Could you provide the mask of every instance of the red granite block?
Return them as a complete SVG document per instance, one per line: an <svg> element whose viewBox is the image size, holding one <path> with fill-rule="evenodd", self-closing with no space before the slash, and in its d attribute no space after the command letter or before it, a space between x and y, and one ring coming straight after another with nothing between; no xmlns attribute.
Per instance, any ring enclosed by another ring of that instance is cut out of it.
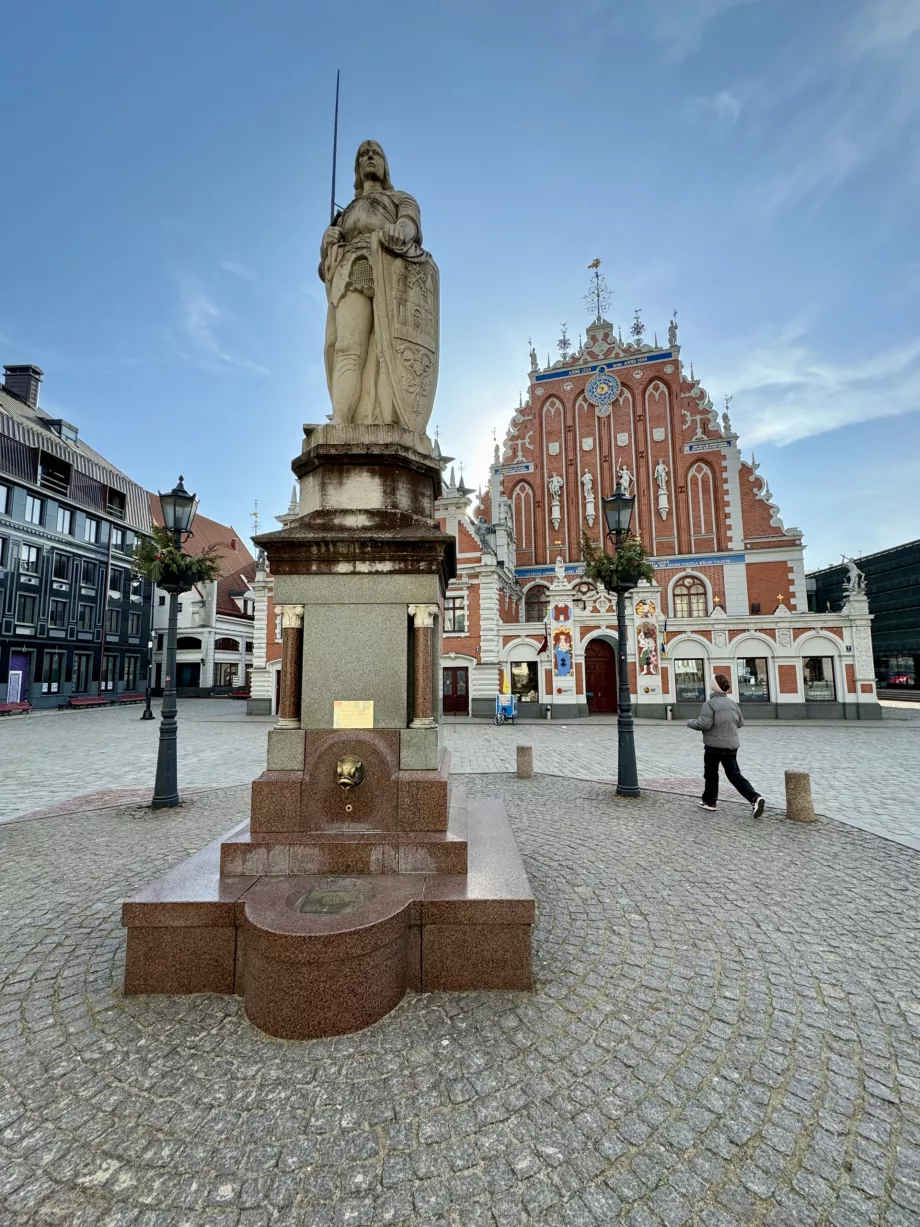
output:
<svg viewBox="0 0 920 1227"><path fill-rule="evenodd" d="M401 837L398 848L398 873L403 874L434 874L465 875L468 855L467 842L448 833L429 833L429 839L424 837L425 833L417 832L410 836Z"/></svg>
<svg viewBox="0 0 920 1227"><path fill-rule="evenodd" d="M527 925L440 925L424 924L422 930L422 991L527 990L532 988L531 926Z"/></svg>
<svg viewBox="0 0 920 1227"><path fill-rule="evenodd" d="M399 757L399 730L307 730L305 745L305 771L303 775L301 809L303 830L342 830L349 827L356 830L383 832L395 830L397 813L397 778ZM337 764L341 758L352 756L364 763L365 781L357 787L344 789L337 783Z"/></svg>
<svg viewBox="0 0 920 1227"><path fill-rule="evenodd" d="M398 776L399 789L398 798L398 825L400 831L447 831L449 824L450 794L449 770L450 766L450 751L442 749L438 770L425 771L400 772Z"/></svg>
<svg viewBox="0 0 920 1227"><path fill-rule="evenodd" d="M235 927L157 927L132 927L128 929L124 986L125 995L152 994L232 993L234 989L236 931Z"/></svg>
<svg viewBox="0 0 920 1227"><path fill-rule="evenodd" d="M338 840L290 845L290 873L315 875L394 874L398 871L397 849L393 844L377 841L373 842Z"/></svg>
<svg viewBox="0 0 920 1227"><path fill-rule="evenodd" d="M267 833L277 833L300 829L302 825L301 812L301 791L303 776L301 772L283 771L266 771L252 782L251 825L252 832Z"/></svg>
<svg viewBox="0 0 920 1227"><path fill-rule="evenodd" d="M411 924L407 931L406 966L407 988L417 992L422 991L421 951L422 947L421 928L420 924Z"/></svg>

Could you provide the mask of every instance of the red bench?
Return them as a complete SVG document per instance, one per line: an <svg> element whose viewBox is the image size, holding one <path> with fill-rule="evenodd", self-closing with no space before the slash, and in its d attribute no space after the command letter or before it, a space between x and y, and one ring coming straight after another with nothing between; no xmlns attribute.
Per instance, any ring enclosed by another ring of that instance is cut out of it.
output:
<svg viewBox="0 0 920 1227"><path fill-rule="evenodd" d="M241 688L232 690L229 697L232 699L249 699L250 695L250 690Z"/></svg>
<svg viewBox="0 0 920 1227"><path fill-rule="evenodd" d="M29 701L21 701L19 702L0 703L0 716L4 716L15 713L28 714L33 710Z"/></svg>
<svg viewBox="0 0 920 1227"><path fill-rule="evenodd" d="M76 697L70 696L63 707L72 709L104 706L110 703L108 699L100 696L82 697Z"/></svg>
<svg viewBox="0 0 920 1227"><path fill-rule="evenodd" d="M137 703L145 702L146 696L144 693L123 693L117 696L116 701L118 704Z"/></svg>

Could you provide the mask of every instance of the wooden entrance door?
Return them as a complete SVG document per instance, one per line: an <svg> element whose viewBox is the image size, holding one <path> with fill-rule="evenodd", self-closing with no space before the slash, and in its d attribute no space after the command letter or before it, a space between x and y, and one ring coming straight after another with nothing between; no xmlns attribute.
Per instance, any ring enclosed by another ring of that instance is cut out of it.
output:
<svg viewBox="0 0 920 1227"><path fill-rule="evenodd" d="M443 671L442 691L443 695L443 714L468 714L469 708L468 685L468 669L464 667L445 667Z"/></svg>
<svg viewBox="0 0 920 1227"><path fill-rule="evenodd" d="M616 660L612 646L604 640L596 639L588 643L585 654L585 683L589 713L602 713L615 712L617 708L617 693Z"/></svg>

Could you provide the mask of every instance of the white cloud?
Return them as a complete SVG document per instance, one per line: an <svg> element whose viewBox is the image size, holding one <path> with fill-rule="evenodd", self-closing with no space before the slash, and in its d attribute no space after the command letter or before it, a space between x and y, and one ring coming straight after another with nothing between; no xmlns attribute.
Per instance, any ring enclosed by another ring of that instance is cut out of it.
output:
<svg viewBox="0 0 920 1227"><path fill-rule="evenodd" d="M801 328L793 324L785 330L756 338L748 345L739 347L745 357L739 366L712 364L715 379L707 380L708 387L724 389L733 393L732 414L745 448L767 442L781 445L832 431L852 423L920 411L920 339L881 351L874 351L852 363L833 361L814 354L804 339Z"/></svg>
<svg viewBox="0 0 920 1227"><path fill-rule="evenodd" d="M712 106L717 116L731 124L736 122L741 110L741 103L734 93L726 89L717 92L712 99Z"/></svg>
<svg viewBox="0 0 920 1227"><path fill-rule="evenodd" d="M265 367L249 359L229 352L219 337L219 330L232 322L232 317L212 300L198 280L187 273L180 278L179 324L182 334L191 347L190 351L183 347L181 355L184 359L211 373L224 374L234 370L242 370L260 374L269 374Z"/></svg>
<svg viewBox="0 0 920 1227"><path fill-rule="evenodd" d="M244 280L251 281L256 279L257 274L249 268L229 259L223 259L220 266L222 270L227 272Z"/></svg>

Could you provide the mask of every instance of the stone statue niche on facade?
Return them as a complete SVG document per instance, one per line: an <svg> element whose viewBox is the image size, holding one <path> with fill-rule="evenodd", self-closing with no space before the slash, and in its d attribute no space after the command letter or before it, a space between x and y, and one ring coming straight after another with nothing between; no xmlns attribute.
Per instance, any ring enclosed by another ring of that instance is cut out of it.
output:
<svg viewBox="0 0 920 1227"><path fill-rule="evenodd" d="M423 248L419 205L410 194L393 189L386 157L378 142L364 141L355 157L355 198L323 233L319 276L325 284L328 304L325 343L325 364L334 424L393 424L423 435L432 411L438 375L439 331L439 273L433 258Z"/></svg>

